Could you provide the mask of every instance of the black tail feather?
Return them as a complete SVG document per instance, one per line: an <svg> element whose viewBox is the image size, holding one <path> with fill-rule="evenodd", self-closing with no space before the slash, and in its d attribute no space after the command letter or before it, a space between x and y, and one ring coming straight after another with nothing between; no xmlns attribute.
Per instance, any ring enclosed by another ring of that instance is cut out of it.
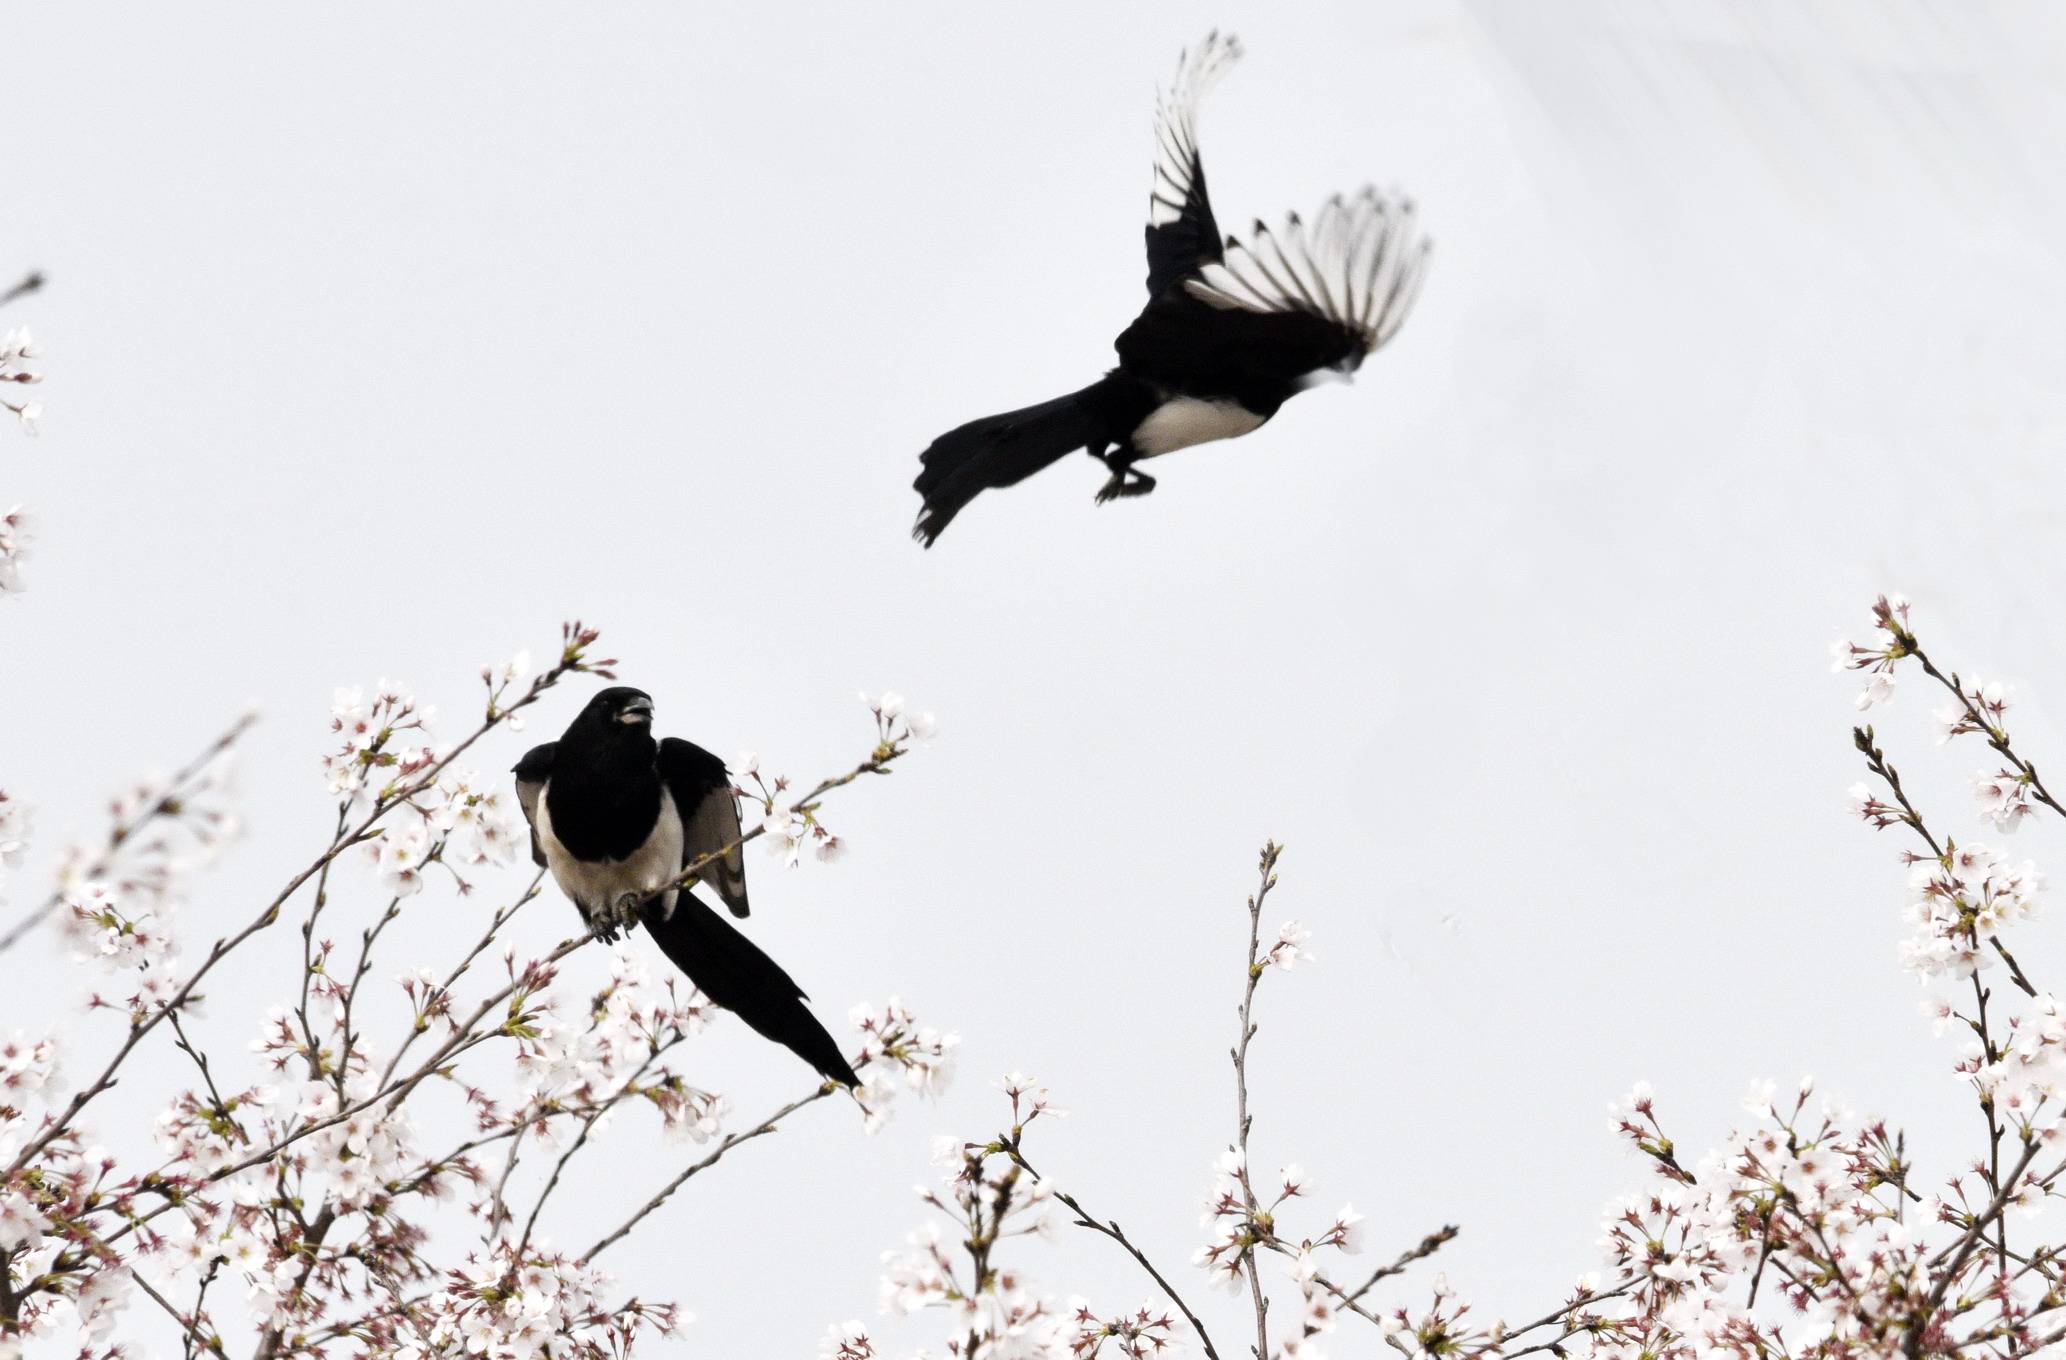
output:
<svg viewBox="0 0 2066 1360"><path fill-rule="evenodd" d="M1044 403L972 421L940 436L921 455L923 470L913 485L925 500L912 534L929 548L953 518L983 490L1010 486L1098 439L1106 428L1096 400L1105 382Z"/></svg>
<svg viewBox="0 0 2066 1360"><path fill-rule="evenodd" d="M859 1079L836 1042L805 1005L806 995L780 966L708 906L685 891L678 895L673 914L663 920L656 908L647 910L644 922L658 946L706 996L740 1016L755 1032L790 1049L826 1078L850 1087L859 1086Z"/></svg>

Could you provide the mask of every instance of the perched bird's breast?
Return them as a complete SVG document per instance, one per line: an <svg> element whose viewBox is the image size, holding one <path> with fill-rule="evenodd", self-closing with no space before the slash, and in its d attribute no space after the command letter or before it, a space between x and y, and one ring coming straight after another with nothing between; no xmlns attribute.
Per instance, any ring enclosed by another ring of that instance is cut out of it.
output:
<svg viewBox="0 0 2066 1360"><path fill-rule="evenodd" d="M1255 430L1268 419L1231 398L1207 398L1178 394L1168 397L1142 420L1131 435L1131 445L1140 457L1152 457L1202 443L1237 437Z"/></svg>
<svg viewBox="0 0 2066 1360"><path fill-rule="evenodd" d="M646 897L678 876L683 860L683 824L670 792L663 786L657 786L657 814L640 842L625 847L593 843L569 829L565 840L554 825L552 785L549 780L539 801L535 829L553 877L563 892L588 912L614 904L627 894ZM676 893L668 892L659 905L663 917L672 913Z"/></svg>

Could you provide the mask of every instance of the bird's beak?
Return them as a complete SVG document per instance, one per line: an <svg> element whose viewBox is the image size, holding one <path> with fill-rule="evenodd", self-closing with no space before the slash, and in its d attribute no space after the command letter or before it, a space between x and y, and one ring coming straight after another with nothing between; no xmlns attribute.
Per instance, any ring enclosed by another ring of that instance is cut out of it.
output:
<svg viewBox="0 0 2066 1360"><path fill-rule="evenodd" d="M619 712L619 721L626 723L651 722L654 707L649 699L634 699Z"/></svg>

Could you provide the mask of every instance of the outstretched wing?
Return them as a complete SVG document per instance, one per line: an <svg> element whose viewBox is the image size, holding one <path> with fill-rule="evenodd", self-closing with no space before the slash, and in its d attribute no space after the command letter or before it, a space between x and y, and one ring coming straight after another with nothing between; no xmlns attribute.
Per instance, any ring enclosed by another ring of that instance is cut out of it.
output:
<svg viewBox="0 0 2066 1360"><path fill-rule="evenodd" d="M547 861L538 839L536 828L536 809L551 771L557 742L540 745L527 752L513 769L516 779L517 797L530 830L531 850L534 863L541 868L547 867Z"/></svg>
<svg viewBox="0 0 2066 1360"><path fill-rule="evenodd" d="M746 887L743 851L737 844L742 834L737 801L728 771L720 758L690 742L669 737L659 744L656 767L674 802L683 823L683 868L701 856L732 848L711 861L698 872L698 879L715 891L733 915L744 919L751 911Z"/></svg>
<svg viewBox="0 0 2066 1360"><path fill-rule="evenodd" d="M1156 152L1146 243L1149 271L1146 286L1151 297L1158 296L1177 282L1221 258L1220 235L1209 200L1196 134L1197 109L1205 94L1242 52L1238 39L1214 32L1196 49L1187 49L1180 59L1174 80L1168 90L1158 93L1155 124Z"/></svg>
<svg viewBox="0 0 2066 1360"><path fill-rule="evenodd" d="M1392 338L1410 312L1424 276L1431 245L1420 233L1411 200L1367 188L1352 198L1334 197L1308 225L1295 214L1275 233L1258 220L1248 243L1229 236L1224 256L1184 283L1187 294L1226 314L1284 319L1278 328L1302 342L1285 348L1285 363L1301 362L1317 337L1328 331L1338 337L1342 364L1351 369ZM1293 378L1308 368L1283 374Z"/></svg>
<svg viewBox="0 0 2066 1360"><path fill-rule="evenodd" d="M679 898L672 914L663 917L657 909L648 906L642 917L654 941L703 993L738 1015L759 1034L790 1049L829 1080L856 1087L860 1081L832 1037L806 1007L804 993L780 966L703 902L686 893Z"/></svg>

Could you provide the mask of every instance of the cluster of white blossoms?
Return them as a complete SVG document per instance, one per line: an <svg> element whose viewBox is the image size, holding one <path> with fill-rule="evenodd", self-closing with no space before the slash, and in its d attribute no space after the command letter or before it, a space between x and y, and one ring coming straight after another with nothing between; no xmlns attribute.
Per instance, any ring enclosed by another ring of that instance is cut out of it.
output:
<svg viewBox="0 0 2066 1360"><path fill-rule="evenodd" d="M761 824L768 855L778 860L788 869L799 865L805 848L810 847L820 861L830 863L843 856L846 850L846 843L820 822L814 812L801 813L776 802L766 808Z"/></svg>
<svg viewBox="0 0 2066 1360"><path fill-rule="evenodd" d="M1937 997L1925 1005L1940 1031L1954 1027L1971 1036L1953 1069L1977 1097L1986 1133L1978 1154L1933 1190L1923 1182L1898 1131L1815 1097L1807 1080L1782 1098L1766 1082L1744 1102L1754 1119L1695 1167L1682 1162L1643 1085L1615 1110L1615 1130L1648 1161L1658 1181L1609 1210L1602 1245L1612 1278L1582 1280L1561 1310L1510 1335L1503 1326L1461 1331L1461 1313L1395 1314L1394 1346L1411 1354L1511 1354L1548 1348L1612 1360L1768 1360L1775 1356L1886 1360L1931 1356L2002 1357L2043 1352L2066 1338L2058 1322L2066 1304L2065 1253L2006 1212L2037 1207L2066 1172L2057 1114L2066 1081L2066 1013L2025 974L2002 935L2034 910L2043 878L2029 861L2010 861L1995 847L1934 834L1870 728L1857 728L1853 739L1876 782L1851 789L1851 810L1875 828L1904 827L1921 845L1909 851L1912 929L1899 950L1904 967L1926 981L1951 981L1972 992L1968 1004ZM1866 674L1860 708L1886 702L1898 667L1915 667L1951 697L1936 716L1939 741L1976 735L2004 760L1999 772L1975 780L1980 813L2004 831L2051 801L2031 764L2016 754L2004 726L2007 688L1945 672L1932 661L1912 630L1909 604L1895 595L1874 602L1875 643L1837 645L1838 668Z"/></svg>
<svg viewBox="0 0 2066 1360"><path fill-rule="evenodd" d="M175 971L180 951L171 921L177 903L168 895L136 894L126 899L105 884L93 883L66 897L76 958L98 964L103 971L136 988L128 1003L136 1015L169 999L176 989Z"/></svg>
<svg viewBox="0 0 2066 1360"><path fill-rule="evenodd" d="M609 1303L610 1278L584 1263L535 1246L525 1250L500 1241L450 1274L443 1288L411 1308L377 1353L407 1360L619 1360L645 1334L663 1337L672 1334L681 1320L672 1306Z"/></svg>
<svg viewBox="0 0 2066 1360"><path fill-rule="evenodd" d="M328 788L350 810L400 797L402 804L365 845L382 889L396 899L420 894L432 865L444 865L464 894L472 887L459 872L461 868L508 865L528 842L521 811L503 781L472 770L444 769L433 783L426 772L444 757L430 741L435 709L420 705L405 686L382 679L369 698L359 689L339 689L333 701L329 728L340 744L322 757ZM522 656L482 670L491 718L510 687L523 679L529 658ZM410 787L405 781L420 773L425 779ZM515 727L517 717L505 714L500 719Z"/></svg>
<svg viewBox="0 0 2066 1360"><path fill-rule="evenodd" d="M0 388L11 384L15 389L42 382L42 374L29 366L29 361L40 358L41 354L28 327L20 325L0 337ZM0 404L15 417L25 432L34 435L43 410L40 402L25 399L19 401L0 396Z"/></svg>
<svg viewBox="0 0 2066 1360"><path fill-rule="evenodd" d="M0 598L23 591L22 565L28 557L35 530L31 514L17 503L0 515ZM25 325L0 336L0 388L15 388L41 382L41 374L26 363L40 355ZM12 414L26 433L35 434L42 409L40 401L16 401L0 395L0 406Z"/></svg>
<svg viewBox="0 0 2066 1360"><path fill-rule="evenodd" d="M578 1016L566 1015L549 1003L542 1004L520 1040L515 1060L523 1104L511 1120L515 1125L533 1125L548 1136L552 1129L540 1118L546 1111L636 1098L656 1108L669 1135L701 1143L719 1133L728 1105L723 1096L694 1088L655 1062L662 1053L706 1026L715 1007L704 995L674 978L656 984L641 958L625 950L613 953L611 979Z"/></svg>
<svg viewBox="0 0 2066 1360"><path fill-rule="evenodd" d="M246 714L205 759L178 776L145 775L117 791L107 802L109 829L99 846L76 842L65 846L56 876L62 894L83 893L95 884L107 886L122 898L174 896L185 881L213 862L242 831L243 821L234 804L236 790L229 746L256 718Z"/></svg>
<svg viewBox="0 0 2066 1360"><path fill-rule="evenodd" d="M930 711L910 711L905 696L895 691L886 691L878 696L871 696L865 692L859 694L860 701L873 715L877 724L879 741L891 744L902 744L910 742L928 743L937 735L938 725L935 714Z"/></svg>
<svg viewBox="0 0 2066 1360"><path fill-rule="evenodd" d="M525 836L507 781L459 769L451 760L573 673L610 678L609 662L588 659L595 630L567 624L556 661L530 682L524 657L483 669L486 714L475 731L434 747L430 710L394 683L337 694L323 771L338 804L336 829L280 894L206 950L181 951L171 928L189 876L238 830L220 757L246 728L243 721L181 775L136 783L113 800L106 842L66 851L55 890L29 924L62 907L74 949L126 983L128 1021L81 1090L59 1104L55 1044L22 1034L0 1041L0 1357L13 1360L22 1341L108 1360L146 1342L217 1354L239 1327L257 1330L256 1354L624 1360L636 1340L673 1330L676 1310L615 1295L588 1259L635 1230L681 1182L639 1188L629 1218L580 1258L553 1251L543 1237L567 1162L608 1137L620 1112L655 1112L629 1132L716 1142L699 1173L731 1147L839 1092L821 1084L745 1132L726 1135L724 1099L685 1080L676 1053L717 1009L682 978L655 981L633 952L607 954L608 983L554 991L563 963L585 940L522 958L502 930L535 890L500 899L477 943L433 967L415 958L400 979L400 1009L376 949L434 868L462 894L474 889L460 873L513 860ZM925 1025L897 1001L857 1009L866 1127L878 1128L897 1092L939 1093L950 1079L957 1036ZM118 1081L127 1093L151 1076L170 1078L139 1159L91 1142L81 1114ZM279 991L247 998L219 961L278 923L299 916L298 967L274 975ZM273 999L243 1075L195 1011L209 995L243 1005ZM878 714L869 757L797 803L804 825L815 828L815 799L893 763L924 725ZM368 851L390 899L367 901L334 880L333 866L360 847ZM20 800L0 793L0 872L20 860L29 818ZM463 1118L431 1111L431 1092L458 1095ZM1014 1304L992 1306L1004 1332L1025 1325ZM152 1306L119 1327L123 1306L146 1297Z"/></svg>
<svg viewBox="0 0 2066 1360"><path fill-rule="evenodd" d="M1869 644L1859 644L1841 637L1830 644L1833 672L1863 672L1866 686L1856 697L1856 706L1862 710L1890 702L1895 689L1897 664L1911 654L1913 639L1907 628L1911 607L1903 595L1892 594L1879 596L1873 604L1874 628L1884 636Z"/></svg>
<svg viewBox="0 0 2066 1360"><path fill-rule="evenodd" d="M2028 778L2017 771L1999 769L1977 773L1972 779L1972 789L1978 812L2003 833L2014 832L2026 817L2034 813L2033 788Z"/></svg>
<svg viewBox="0 0 2066 1360"><path fill-rule="evenodd" d="M1214 1237L1194 1255L1194 1263L1206 1270L1215 1283L1231 1289L1239 1286L1242 1255L1258 1243L1282 1245L1291 1251L1295 1278L1314 1252L1332 1250L1353 1256L1363 1249L1363 1217L1347 1204L1317 1230L1296 1236L1289 1234L1283 1221L1285 1203L1311 1194L1316 1182L1298 1162L1281 1167L1274 1177L1250 1179L1241 1150L1230 1147L1216 1159L1201 1224L1214 1229ZM1253 1185L1256 1207L1253 1215L1248 1208L1249 1189Z"/></svg>
<svg viewBox="0 0 2066 1360"><path fill-rule="evenodd" d="M359 688L339 688L333 696L330 727L339 744L321 758L329 792L354 806L371 798L384 796L396 782L435 763L437 752L422 740L436 711L419 705L406 686L383 679L374 686L371 699Z"/></svg>
<svg viewBox="0 0 2066 1360"><path fill-rule="evenodd" d="M857 1095L867 1113L864 1127L870 1132L878 1131L888 1120L892 1103L901 1091L911 1091L929 1099L942 1095L954 1079L955 1052L960 1042L960 1035L921 1023L894 995L882 1007L864 1003L851 1009L848 1019L863 1035L863 1049L855 1065L864 1079Z"/></svg>
<svg viewBox="0 0 2066 1360"><path fill-rule="evenodd" d="M471 884L457 872L463 867L502 866L512 863L527 843L527 831L513 794L473 770L445 773L436 783L419 790L386 821L377 837L366 842L366 851L383 891L396 898L413 896L422 891L431 865L441 864L451 871L461 893L470 892Z"/></svg>
<svg viewBox="0 0 2066 1360"><path fill-rule="evenodd" d="M106 1346L130 1298L133 1282L128 1264L113 1253L77 1253L66 1232L70 1222L86 1208L97 1187L107 1182L115 1164L105 1149L82 1150L75 1138L59 1135L44 1143L32 1166L0 1171L0 1258L4 1258L12 1289L29 1280L43 1280L48 1286L32 1296L24 1291L16 1296L12 1329L0 1342L21 1355L24 1342L44 1353L107 1355ZM32 1113L9 1099L0 1115L0 1168L21 1162L24 1144L43 1135L47 1110ZM21 1106L33 1106L52 1092L54 1054L47 1043L16 1040L7 1049L28 1079L16 1090L32 1097Z"/></svg>
<svg viewBox="0 0 2066 1360"><path fill-rule="evenodd" d="M1077 1304L1071 1320L1074 1331L1070 1348L1071 1360L1096 1360L1100 1356L1115 1355L1124 1360L1153 1360L1157 1357L1178 1355L1183 1349L1177 1338L1177 1320L1172 1314L1143 1307L1129 1313L1107 1318L1096 1316L1087 1305Z"/></svg>
<svg viewBox="0 0 2066 1360"><path fill-rule="evenodd" d="M1947 692L1947 700L1934 714L1939 745L1966 734L1979 734L1999 753L2009 757L2009 739L2004 726L2010 688L2002 682L1942 674L1929 662L1911 628L1911 605L1899 595L1881 595L1873 605L1874 630L1880 635L1867 645L1840 639L1831 644L1835 670L1864 672L1868 687L1856 699L1860 709L1890 701L1899 665L1916 662ZM2003 833L2012 832L2048 798L2028 763L2012 758L2008 765L1978 772L1971 779L1977 811ZM1879 827L1904 819L1894 807L1878 799L1866 785L1852 788L1852 809Z"/></svg>
<svg viewBox="0 0 2066 1360"><path fill-rule="evenodd" d="M1309 965L1317 961L1316 956L1306 945L1311 932L1295 920L1287 920L1280 928L1277 938L1261 956L1259 962L1287 972L1302 963Z"/></svg>
<svg viewBox="0 0 2066 1360"><path fill-rule="evenodd" d="M1042 1180L1025 1159L1023 1137L1040 1119L1060 1116L1047 1091L1032 1079L1014 1071L994 1084L1010 1100L1009 1131L984 1143L968 1143L946 1136L934 1139L932 1161L943 1171L937 1185L917 1188L922 1203L935 1214L908 1234L903 1247L883 1253L879 1295L880 1311L896 1320L926 1313L942 1317L945 1355L963 1360L1095 1360L1144 1360L1183 1353L1176 1314L1150 1305L1105 1315L1078 1297L1059 1303L1036 1288L1018 1266L1001 1258L1010 1243L1054 1234L1048 1208L1058 1200L1078 1218L1087 1212ZM876 1360L879 1347L864 1323L850 1321L829 1327L820 1344L821 1360ZM1314 1356L1296 1342L1272 1353L1271 1360Z"/></svg>
<svg viewBox="0 0 2066 1360"><path fill-rule="evenodd" d="M98 847L77 841L64 847L56 874L62 925L76 958L93 963L118 980L124 993L119 999L135 1015L171 998L180 951L174 924L187 883L241 833L242 821L232 803L233 785L225 738L214 755L176 778L147 777L134 781L109 800L109 832Z"/></svg>
<svg viewBox="0 0 2066 1360"><path fill-rule="evenodd" d="M0 906L4 906L10 873L19 866L27 851L33 822L33 811L25 801L0 787Z"/></svg>
<svg viewBox="0 0 2066 1360"><path fill-rule="evenodd" d="M295 1112L305 1127L316 1129L298 1145L307 1170L302 1182L303 1197L341 1211L362 1210L378 1195L384 1194L414 1158L414 1125L405 1107L375 1100L381 1088L377 1075L368 1069L347 1073L341 1081L314 1079L303 1083Z"/></svg>
<svg viewBox="0 0 2066 1360"><path fill-rule="evenodd" d="M1070 1311L1037 1294L1018 1269L997 1259L1002 1244L1010 1239L1048 1233L1049 1187L991 1147L940 1139L935 1142L934 1163L945 1168L938 1187L918 1187L920 1200L952 1224L952 1237L931 1219L909 1234L904 1248L883 1253L879 1303L883 1313L899 1318L930 1310L945 1310L949 1355L996 1357L1000 1360L1058 1360L1070 1354Z"/></svg>
<svg viewBox="0 0 2066 1360"><path fill-rule="evenodd" d="M1908 910L1912 931L1900 946L1902 964L1925 981L1946 977L1963 978L1995 962L1986 944L2007 927L2028 918L2034 911L2045 879L2029 859L2011 864L1998 850L1977 842L1951 846L1942 858L1916 857L1910 869L1910 887L1915 897Z"/></svg>
<svg viewBox="0 0 2066 1360"><path fill-rule="evenodd" d="M2057 998L2047 992L2030 999L2028 1010L2007 1020L2007 1034L1992 1043L1993 1057L1990 1062L1987 1045L1976 1040L1967 1046L1958 1070L1971 1072L1975 1086L2003 1120L2012 1123L2024 1136L2056 1139L2066 1086L2066 1012Z"/></svg>
<svg viewBox="0 0 2066 1360"><path fill-rule="evenodd" d="M31 546L36 536L34 518L24 506L16 503L0 515L0 596L17 594L26 589L22 569L30 554Z"/></svg>
<svg viewBox="0 0 2066 1360"><path fill-rule="evenodd" d="M791 869L797 866L808 848L821 862L834 862L846 854L846 842L822 822L817 807L806 799L800 806L789 800L790 780L785 776L764 774L756 751L741 752L732 764L736 796L759 803L762 811L759 827L767 854ZM877 758L903 750L913 743L928 743L938 730L933 713L908 713L904 697L892 691L875 698L863 692L859 697L875 719L877 740L875 751Z"/></svg>
<svg viewBox="0 0 2066 1360"><path fill-rule="evenodd" d="M0 1104L18 1108L30 1098L55 1088L57 1084L57 1051L55 1041L48 1037L32 1038L16 1030L0 1041ZM6 1155L12 1157L11 1147Z"/></svg>
<svg viewBox="0 0 2066 1360"><path fill-rule="evenodd" d="M1950 1323L1961 1291L1980 1283L1975 1259L1959 1250L1960 1206L1913 1189L1900 1137L1833 1105L1809 1115L1813 1083L1803 1082L1787 1100L1775 1102L1769 1084L1756 1089L1745 1105L1759 1118L1691 1172L1678 1163L1643 1090L1618 1115L1618 1129L1650 1159L1661 1183L1616 1205L1605 1220L1602 1247L1617 1283L1604 1292L1592 1278L1581 1285L1565 1325L1584 1334L1587 1354L1621 1360L1654 1357L1809 1355L1894 1357L1919 1353L1904 1343L1932 1333L1937 1308ZM1926 1354L1952 1344L1948 1334L1937 1333Z"/></svg>

